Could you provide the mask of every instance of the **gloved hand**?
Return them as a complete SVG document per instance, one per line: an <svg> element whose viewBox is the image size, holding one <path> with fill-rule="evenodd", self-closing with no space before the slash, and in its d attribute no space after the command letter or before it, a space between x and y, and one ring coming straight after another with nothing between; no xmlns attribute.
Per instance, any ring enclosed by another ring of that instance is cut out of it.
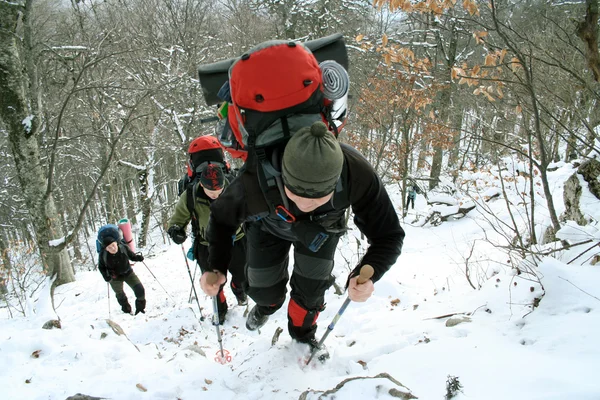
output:
<svg viewBox="0 0 600 400"><path fill-rule="evenodd" d="M177 225L173 225L168 229L167 233L176 244L181 244L185 241L187 237L185 232L182 228Z"/></svg>
<svg viewBox="0 0 600 400"><path fill-rule="evenodd" d="M105 281L106 282L110 282L112 278L111 277L107 275L103 275L103 277Z"/></svg>
<svg viewBox="0 0 600 400"><path fill-rule="evenodd" d="M135 261L141 262L145 259L144 258L141 252L137 252L139 253L136 253L136 256Z"/></svg>

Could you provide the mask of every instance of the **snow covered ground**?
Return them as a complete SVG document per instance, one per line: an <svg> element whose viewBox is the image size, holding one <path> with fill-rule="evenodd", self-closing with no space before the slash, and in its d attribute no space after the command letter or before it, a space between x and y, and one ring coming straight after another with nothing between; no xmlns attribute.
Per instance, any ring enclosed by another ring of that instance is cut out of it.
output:
<svg viewBox="0 0 600 400"><path fill-rule="evenodd" d="M308 389L327 391L348 378L388 374L407 388L382 378L352 380L337 391L335 399L391 399L388 389L408 390L419 399L444 399L448 377L456 377L463 387L455 399L541 399L600 400L600 381L597 377L600 355L600 266L568 264L546 257L537 270L544 288L526 273L516 275L506 256L482 238L484 229L492 240L493 236L475 209L462 219L443 223L439 226L411 227L412 214L428 208L422 195L418 196L415 209L404 218L406 235L403 253L394 267L375 286L375 294L368 302L349 306L326 341L332 358L324 365L315 361L306 367L302 362L307 350L289 339L285 304L258 333L245 330L245 307L236 306L229 290L230 311L222 329L223 345L233 359L223 366L213 360L219 348L214 327L211 323L212 307L210 299L199 293L206 320L200 323L197 305L188 303L190 283L180 245L156 246L145 260L158 282L143 264L136 262L134 269L146 287L147 314L134 316L122 314L111 291L109 308L107 288L98 271L78 273L76 282L58 287L54 299L63 329L40 329L53 315L45 296L34 305L32 316L0 320L0 399L62 399L78 393L113 399L297 399ZM344 285L350 267L358 260L357 249L358 233L353 231L344 239L337 254L335 274L339 285ZM333 288L326 294L327 307L319 319L319 339L346 297L335 295ZM565 167L553 174L557 188L570 171ZM505 202L500 198L489 203L498 216L502 214ZM109 318L120 326L127 336L116 334L107 322ZM448 328L448 315L469 320ZM467 259L472 282L481 289L474 291L465 277ZM575 248L561 258L568 261L583 250ZM276 328L284 329L275 345L271 343ZM530 305L545 292L535 311Z"/></svg>

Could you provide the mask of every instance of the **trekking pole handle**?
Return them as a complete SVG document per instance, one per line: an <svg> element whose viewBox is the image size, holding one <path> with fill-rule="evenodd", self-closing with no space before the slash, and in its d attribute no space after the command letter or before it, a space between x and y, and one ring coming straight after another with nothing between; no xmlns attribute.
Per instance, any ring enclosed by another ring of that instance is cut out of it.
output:
<svg viewBox="0 0 600 400"><path fill-rule="evenodd" d="M360 274L357 280L357 284L362 284L366 283L369 279L371 279L374 273L374 270L372 266L368 264L366 264L361 267Z"/></svg>
<svg viewBox="0 0 600 400"><path fill-rule="evenodd" d="M360 274L357 280L357 284L363 284L367 282L374 274L374 270L372 266L368 264L361 266ZM329 330L332 330L335 325L347 308L351 301L349 297L347 297L343 304L334 318L328 327Z"/></svg>
<svg viewBox="0 0 600 400"><path fill-rule="evenodd" d="M218 276L216 272L207 272L206 282L208 285L212 285L216 283L218 280Z"/></svg>

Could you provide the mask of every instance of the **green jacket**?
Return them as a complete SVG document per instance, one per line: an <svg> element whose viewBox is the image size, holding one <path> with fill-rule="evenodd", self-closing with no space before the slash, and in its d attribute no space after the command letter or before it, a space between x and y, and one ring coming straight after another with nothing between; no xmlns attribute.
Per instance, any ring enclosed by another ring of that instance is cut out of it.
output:
<svg viewBox="0 0 600 400"><path fill-rule="evenodd" d="M188 195L191 191L194 196L194 208L198 223L198 232L193 232L196 242L202 245L208 246L208 242L205 238L210 214L210 206L213 200L207 197L202 187L199 183L195 183L192 191L187 190L182 193L176 206L175 211L169 221L169 226L177 225L185 229L193 217L188 208ZM240 225L237 230L235 236L235 241L239 240L245 235ZM228 181L226 181L225 186L228 186Z"/></svg>

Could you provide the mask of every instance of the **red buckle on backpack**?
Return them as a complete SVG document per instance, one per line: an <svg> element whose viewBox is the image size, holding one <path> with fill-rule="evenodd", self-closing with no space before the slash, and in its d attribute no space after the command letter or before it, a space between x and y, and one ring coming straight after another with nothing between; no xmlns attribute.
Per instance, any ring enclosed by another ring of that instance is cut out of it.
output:
<svg viewBox="0 0 600 400"><path fill-rule="evenodd" d="M286 222L288 223L292 223L296 221L296 219L294 215L289 212L286 208L281 205L280 205L276 207L275 211L276 215Z"/></svg>

